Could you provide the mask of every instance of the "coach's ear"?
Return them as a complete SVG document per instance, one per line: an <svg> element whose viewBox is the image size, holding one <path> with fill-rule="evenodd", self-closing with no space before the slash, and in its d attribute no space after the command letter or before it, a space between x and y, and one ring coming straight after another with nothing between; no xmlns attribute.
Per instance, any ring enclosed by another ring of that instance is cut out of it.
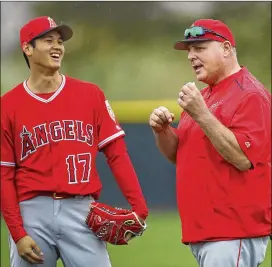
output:
<svg viewBox="0 0 272 267"><path fill-rule="evenodd" d="M24 44L23 42L22 49L23 51L27 56L31 56L33 52L33 48L31 44L25 42Z"/></svg>
<svg viewBox="0 0 272 267"><path fill-rule="evenodd" d="M223 45L224 55L224 57L228 57L231 53L232 51L232 47L229 41L225 41L222 45Z"/></svg>

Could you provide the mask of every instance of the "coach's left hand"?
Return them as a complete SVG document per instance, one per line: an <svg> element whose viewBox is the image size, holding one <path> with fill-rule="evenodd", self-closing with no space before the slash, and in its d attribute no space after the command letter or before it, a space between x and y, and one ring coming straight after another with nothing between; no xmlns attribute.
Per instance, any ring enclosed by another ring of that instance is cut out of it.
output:
<svg viewBox="0 0 272 267"><path fill-rule="evenodd" d="M209 110L200 92L196 86L194 82L189 82L181 88L180 93L179 91L178 103L193 119L197 121L200 117L206 114Z"/></svg>

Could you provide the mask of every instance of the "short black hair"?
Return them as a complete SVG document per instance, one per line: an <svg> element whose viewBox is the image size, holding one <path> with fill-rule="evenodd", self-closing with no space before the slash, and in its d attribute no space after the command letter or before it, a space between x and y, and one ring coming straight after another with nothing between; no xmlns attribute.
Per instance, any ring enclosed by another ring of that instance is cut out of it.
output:
<svg viewBox="0 0 272 267"><path fill-rule="evenodd" d="M29 69L30 67L30 66L28 58L24 52L23 51L23 55L25 60L28 67ZM31 44L33 47L34 49L36 45L35 39L33 39L28 43Z"/></svg>

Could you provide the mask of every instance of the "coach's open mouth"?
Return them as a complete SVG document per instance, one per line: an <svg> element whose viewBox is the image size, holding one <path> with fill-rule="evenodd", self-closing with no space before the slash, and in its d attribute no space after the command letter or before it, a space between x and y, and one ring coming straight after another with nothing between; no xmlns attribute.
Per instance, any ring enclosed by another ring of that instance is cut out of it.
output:
<svg viewBox="0 0 272 267"><path fill-rule="evenodd" d="M196 73L200 72L203 66L204 65L199 64L197 65L193 65L193 67Z"/></svg>

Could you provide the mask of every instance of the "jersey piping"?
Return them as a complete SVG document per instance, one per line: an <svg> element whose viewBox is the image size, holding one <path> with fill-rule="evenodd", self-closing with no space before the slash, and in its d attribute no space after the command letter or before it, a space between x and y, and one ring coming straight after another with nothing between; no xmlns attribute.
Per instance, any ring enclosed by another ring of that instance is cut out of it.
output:
<svg viewBox="0 0 272 267"><path fill-rule="evenodd" d="M100 148L107 143L120 136L125 134L125 132L123 131L121 131L105 139L98 144L98 148Z"/></svg>
<svg viewBox="0 0 272 267"><path fill-rule="evenodd" d="M15 163L11 162L0 161L0 165L2 166L15 167Z"/></svg>
<svg viewBox="0 0 272 267"><path fill-rule="evenodd" d="M24 88L29 95L39 101L46 103L48 103L55 99L60 93L64 87L66 82L66 80L65 76L61 74L62 78L62 82L58 89L57 90L50 98L46 99L43 98L38 96L31 91L27 86L27 81L26 79L23 83Z"/></svg>

